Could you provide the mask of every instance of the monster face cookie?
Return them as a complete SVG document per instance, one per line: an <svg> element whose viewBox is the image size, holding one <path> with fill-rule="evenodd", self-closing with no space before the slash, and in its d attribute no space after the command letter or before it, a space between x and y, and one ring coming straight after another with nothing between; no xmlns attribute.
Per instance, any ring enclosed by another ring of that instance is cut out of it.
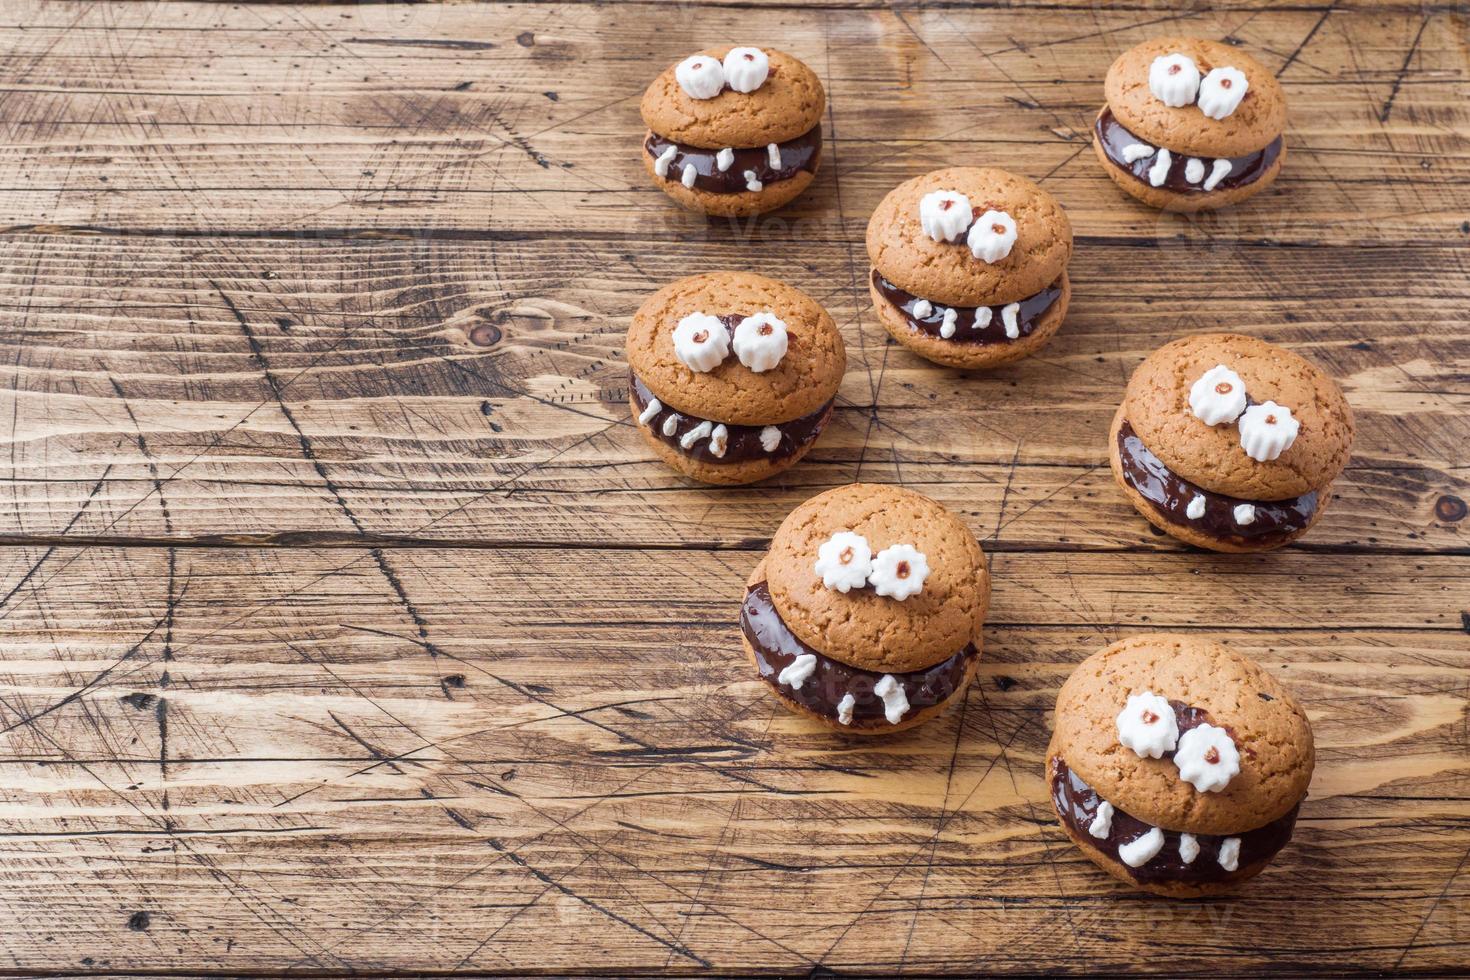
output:
<svg viewBox="0 0 1470 980"><path fill-rule="evenodd" d="M1114 477L1140 514L1161 530L1189 544L1224 552L1253 552L1280 547L1302 535L1319 518L1330 497L1330 485L1349 460L1354 431L1353 415L1338 386L1315 366L1291 352L1245 335L1207 334L1174 341L1149 356L1133 374L1110 431L1109 450Z"/></svg>
<svg viewBox="0 0 1470 980"><path fill-rule="evenodd" d="M901 184L886 196L869 220L866 243L871 262L870 293L881 324L896 340L927 359L953 367L982 368L1019 359L1042 347L1063 322L1071 293L1066 268L1072 254L1072 232L1068 217L1053 197L1030 181L998 169L957 167L934 171Z"/></svg>
<svg viewBox="0 0 1470 980"><path fill-rule="evenodd" d="M1149 205L1166 210L1189 211L1218 208L1242 201L1274 182L1285 156L1282 135L1286 120L1285 98L1275 76L1237 47L1194 38L1160 38L1143 43L1118 57L1105 76L1106 103L1094 122L1093 146L1107 173L1123 190Z"/></svg>
<svg viewBox="0 0 1470 980"><path fill-rule="evenodd" d="M989 602L989 580L981 548L968 528L937 502L914 492L890 486L854 484L819 494L793 511L775 533L769 551L750 578L740 616L744 648L761 677L791 710L846 733L882 734L912 727L936 714L965 691L980 659L981 628Z"/></svg>
<svg viewBox="0 0 1470 980"><path fill-rule="evenodd" d="M1054 734L1047 752L1047 776L1052 802L1065 832L1090 860L1122 881L1164 896L1190 897L1220 893L1261 871L1289 840L1314 767L1314 742L1307 716L1291 695L1257 664L1211 640L1185 635L1160 634L1124 639L1087 658L1069 677L1058 696Z"/></svg>
<svg viewBox="0 0 1470 980"><path fill-rule="evenodd" d="M630 407L637 427L657 455L676 470L708 484L740 484L760 480L788 468L805 455L831 417L835 396L845 368L845 347L829 314L815 301L793 287L755 274L724 272L693 276L667 285L650 297L634 315L626 343Z"/></svg>
<svg viewBox="0 0 1470 980"><path fill-rule="evenodd" d="M794 198L811 182L819 164L822 140L820 120L825 110L825 92L815 73L798 59L777 50L743 47L707 49L665 70L644 93L640 110L648 131L643 142L644 165L662 190L684 207L716 216L748 216L779 208Z"/></svg>

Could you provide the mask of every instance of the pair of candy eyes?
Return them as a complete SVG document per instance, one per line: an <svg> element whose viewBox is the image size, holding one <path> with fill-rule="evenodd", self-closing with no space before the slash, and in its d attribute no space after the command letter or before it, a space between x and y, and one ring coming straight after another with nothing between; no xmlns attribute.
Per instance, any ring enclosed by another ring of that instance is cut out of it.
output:
<svg viewBox="0 0 1470 980"><path fill-rule="evenodd" d="M1145 725L1151 726L1155 724L1163 717L1152 710L1144 709L1140 716ZM1212 765L1218 764L1221 759L1220 753L1215 746L1211 746L1206 752L1203 758L1208 763Z"/></svg>

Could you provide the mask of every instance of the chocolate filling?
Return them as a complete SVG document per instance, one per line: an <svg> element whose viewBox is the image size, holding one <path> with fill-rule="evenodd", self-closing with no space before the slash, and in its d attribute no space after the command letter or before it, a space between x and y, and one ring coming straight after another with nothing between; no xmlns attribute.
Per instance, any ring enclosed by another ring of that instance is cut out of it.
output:
<svg viewBox="0 0 1470 980"><path fill-rule="evenodd" d="M1219 863L1220 848L1229 836L1239 837L1240 842L1237 869L1246 869L1271 859L1291 839L1299 805L1283 816L1258 828L1236 835L1195 835L1200 850L1192 862L1185 863L1179 853L1182 832L1163 830L1165 844L1158 854L1138 868L1128 867L1119 856L1119 847L1145 835L1152 827L1115 806L1108 835L1102 838L1093 837L1089 830L1102 798L1057 755L1050 759L1052 798L1060 817L1081 841L1120 863L1134 880L1141 882L1211 883L1225 880L1237 872L1227 872Z"/></svg>
<svg viewBox="0 0 1470 980"><path fill-rule="evenodd" d="M1200 531L1216 538L1258 543L1287 537L1309 526L1319 503L1317 490L1285 501L1249 501L1208 491L1175 474L1145 446L1127 420L1120 425L1117 440L1122 471L1126 483L1150 502L1157 511L1172 523ZM1237 523L1233 510L1239 504L1250 504L1254 509L1254 520L1248 524ZM1204 514L1198 518L1189 518L1187 508L1196 495L1204 498Z"/></svg>
<svg viewBox="0 0 1470 980"><path fill-rule="evenodd" d="M1132 144L1154 145L1128 131L1114 116L1110 108L1105 108L1095 121L1094 131L1109 161L1151 187L1148 173L1156 159L1154 154L1130 162L1124 162L1123 149ZM1217 191L1246 185L1260 178L1273 164L1281 152L1282 139L1279 135L1261 151L1230 159L1231 169L1212 189ZM1185 175L1188 156L1170 149L1171 162L1161 188L1178 192L1204 192L1204 183L1210 172L1213 158L1200 158L1204 166L1204 177L1197 183L1188 182Z"/></svg>
<svg viewBox="0 0 1470 980"><path fill-rule="evenodd" d="M739 193L748 190L746 171L753 171L756 179L766 185L791 178L801 171L815 172L822 143L821 127L819 123L807 132L791 140L777 144L781 163L777 168L770 164L768 147L732 148L734 160L729 167L721 172L717 162L718 149L699 148L676 142L654 133L647 135L644 146L646 151L656 160L672 145L676 151L669 164L665 179L680 183L686 165L693 165L696 173L693 188L716 193Z"/></svg>
<svg viewBox="0 0 1470 980"><path fill-rule="evenodd" d="M930 302L930 314L920 317L913 312L917 303L927 301L901 289L885 278L874 268L872 274L873 284L889 303L902 312L910 328L951 342L984 345L1006 343L1030 335L1061 293L1060 280L1029 297L1020 301L1017 316L1018 338L1010 338L1005 331L1003 315L1004 306L982 307L948 307ZM943 339L941 332L947 309L954 309L957 315L954 335ZM977 312L982 309L990 311L989 320L978 327Z"/></svg>
<svg viewBox="0 0 1470 980"><path fill-rule="evenodd" d="M659 411L644 425L659 439L690 458L707 463L733 463L760 459L781 460L806 448L816 439L830 418L835 402L835 397L813 413L773 426L781 435L774 449L767 450L762 438L763 431L771 426L750 426L716 422L681 413L661 402ZM681 437L708 420L712 428L723 423L727 431L724 455L717 455L712 451L710 435L705 435L686 449L680 443ZM629 380L633 401L640 416L656 396L630 369ZM731 334L744 315L739 314L722 314L717 317ZM671 418L674 424L667 433L664 428Z"/></svg>
<svg viewBox="0 0 1470 980"><path fill-rule="evenodd" d="M885 674L853 667L830 658L803 643L788 628L774 607L766 581L749 588L741 609L741 629L754 652L760 676L783 696L824 717L838 718L838 705L848 693L854 697L851 727L859 730L887 727L884 702L872 690ZM946 660L924 670L890 675L902 688L911 707L905 716L941 703L956 693L978 651L973 642ZM804 653L816 656L816 669L797 689L777 682L779 673Z"/></svg>

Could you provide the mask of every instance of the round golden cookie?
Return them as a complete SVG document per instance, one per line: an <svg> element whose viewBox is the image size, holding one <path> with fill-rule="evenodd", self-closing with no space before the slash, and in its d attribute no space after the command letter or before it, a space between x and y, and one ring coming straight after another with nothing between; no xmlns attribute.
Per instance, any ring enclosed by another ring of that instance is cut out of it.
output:
<svg viewBox="0 0 1470 980"><path fill-rule="evenodd" d="M772 48L762 48L769 60L770 71L766 82L750 93L735 92L728 86L712 99L694 99L679 86L675 74L676 65L670 65L650 85L644 94L639 108L645 125L653 132L674 141L698 148L755 147L788 141L806 133L819 123L826 108L825 93L819 77L799 59ZM702 50L697 53L721 61L734 44Z"/></svg>
<svg viewBox="0 0 1470 980"><path fill-rule="evenodd" d="M1248 336L1233 334L1203 334L1175 340L1154 352L1133 372L1124 395L1123 414L1146 447L1172 472L1209 491L1246 500L1265 501L1285 500L1330 486L1349 460L1355 429L1353 415L1339 387L1317 367L1290 351ZM1257 402L1273 401L1289 409L1301 425L1295 441L1274 461L1258 461L1245 454L1236 423L1208 426L1190 410L1189 397L1191 385L1208 370L1222 364L1236 372L1244 383L1249 400Z"/></svg>
<svg viewBox="0 0 1470 980"><path fill-rule="evenodd" d="M787 422L817 411L834 398L846 366L845 346L833 320L820 304L793 286L750 272L717 272L691 276L666 285L647 299L634 315L626 340L626 356L630 369L660 401L685 414L722 423L759 426ZM695 372L677 358L671 336L680 319L691 313L750 315L767 310L785 322L788 332L788 350L776 368L757 373L744 366L733 351L710 372Z"/></svg>
<svg viewBox="0 0 1470 980"><path fill-rule="evenodd" d="M910 326L900 310L890 304L870 279L869 290L880 323L893 338L922 357L939 364L962 369L978 369L995 367L1027 357L1045 346L1064 322L1071 295L1069 276L1063 271L1060 281L1061 294L1042 316L1030 334L1011 342L986 344L958 343L925 333Z"/></svg>
<svg viewBox="0 0 1470 980"><path fill-rule="evenodd" d="M880 274L902 290L940 305L969 307L1006 304L1032 296L1060 278L1071 258L1073 239L1069 218L1054 197L1031 181L997 168L954 167L933 171L900 184L879 203L868 223L866 242L870 260ZM1016 239L1008 255L992 264L975 257L965 243L937 242L924 232L920 220L920 200L927 194L942 189L965 194L976 217L990 209L1007 212L1016 223Z"/></svg>
<svg viewBox="0 0 1470 980"><path fill-rule="evenodd" d="M1108 70L1105 82L1105 101L1121 125L1143 141L1185 156L1204 158L1233 158L1260 151L1284 132L1286 121L1286 98L1274 74L1239 48L1214 41L1184 37L1162 37L1143 42L1121 55ZM1234 112L1220 121L1207 117L1195 103L1172 108L1154 96L1149 87L1149 69L1156 57L1181 53L1193 59L1202 78L1214 68L1233 67L1245 74L1248 91Z"/></svg>
<svg viewBox="0 0 1470 980"><path fill-rule="evenodd" d="M1108 176L1125 192L1144 203L1160 210L1187 213L1224 208L1241 202L1267 189L1278 177L1287 155L1286 146L1282 146L1276 158L1262 175L1251 182L1234 187L1217 189L1212 191L1175 191L1165 187L1153 187L1137 178L1108 158L1094 132L1092 140L1093 149Z"/></svg>
<svg viewBox="0 0 1470 980"><path fill-rule="evenodd" d="M891 486L852 483L815 496L792 511L774 535L764 564L775 609L797 639L832 659L866 670L888 673L906 673L930 667L979 642L990 593L989 577L981 547L967 526L937 502L913 491ZM826 587L815 569L820 546L839 531L851 531L864 536L874 555L893 545L909 544L924 554L930 571L919 593L902 600L878 595L867 585L845 593Z"/></svg>
<svg viewBox="0 0 1470 980"><path fill-rule="evenodd" d="M1285 688L1257 663L1208 638L1179 634L1156 634L1122 639L1082 661L1063 685L1056 705L1055 740L1065 764L1113 806L1156 827L1195 834L1232 835L1256 829L1288 814L1305 797L1315 761L1314 738L1305 712ZM1171 758L1143 758L1120 743L1116 720L1130 695L1146 691L1207 711L1211 724L1228 729L1240 752L1240 771L1222 791L1200 792L1183 779Z"/></svg>
<svg viewBox="0 0 1470 980"><path fill-rule="evenodd" d="M793 713L839 733L863 737L893 734L916 727L947 711L958 700L963 697L977 673L980 657L976 656L970 659L962 679L948 697L936 704L911 710L899 722L878 727L857 727L844 725L836 718L816 711L786 696L779 685L772 685L783 705ZM751 588L767 579L766 562L763 558L749 578L746 588ZM759 671L759 664L756 653L747 637L742 632L742 647L751 665Z"/></svg>

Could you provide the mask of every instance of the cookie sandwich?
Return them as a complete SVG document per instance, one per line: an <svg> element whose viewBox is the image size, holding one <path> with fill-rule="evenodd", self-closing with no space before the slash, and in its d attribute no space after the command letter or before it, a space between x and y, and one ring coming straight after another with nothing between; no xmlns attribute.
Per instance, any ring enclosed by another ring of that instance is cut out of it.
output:
<svg viewBox="0 0 1470 980"><path fill-rule="evenodd" d="M1064 320L1070 296L1067 268L1072 252L1072 230L1066 213L1051 195L1027 179L993 168L955 167L934 171L901 184L885 197L871 216L865 241L871 262L870 292L880 323L898 342L931 361L959 368L983 368L1019 359L1044 346Z"/></svg>
<svg viewBox="0 0 1470 980"><path fill-rule="evenodd" d="M794 509L775 533L770 548L749 579L739 618L744 649L759 675L789 709L839 731L865 735L889 733L919 725L964 695L980 659L981 629L990 598L989 579L981 547L966 525L934 500L899 487L854 484L824 492Z"/></svg>
<svg viewBox="0 0 1470 980"><path fill-rule="evenodd" d="M1292 352L1248 336L1228 334L1203 334L1171 342L1150 355L1133 373L1110 430L1109 453L1114 477L1134 507L1156 527L1183 542L1220 552L1252 552L1278 548L1301 536L1319 519L1331 496L1330 486L1348 462L1355 430L1352 412L1338 386L1317 367Z"/></svg>
<svg viewBox="0 0 1470 980"><path fill-rule="evenodd" d="M642 97L641 114L648 129L643 142L643 164L658 186L683 207L713 215L748 216L779 208L795 198L811 182L820 162L822 139L820 122L826 106L824 88L815 73L800 60L777 50L743 46L713 48L691 55L658 76Z"/></svg>
<svg viewBox="0 0 1470 980"><path fill-rule="evenodd" d="M846 363L844 344L830 315L814 300L789 285L751 273L721 272L693 276L671 283L653 294L635 313L626 339L630 407L636 426L656 455L677 471L708 484L741 484L756 481L787 469L805 455L829 421Z"/></svg>
<svg viewBox="0 0 1470 980"><path fill-rule="evenodd" d="M1066 834L1092 862L1125 883L1168 897L1193 897L1222 893L1260 872L1290 840L1300 806L1307 793L1315 761L1313 734L1304 711L1288 692L1256 663L1210 639L1187 635L1157 634L1120 640L1083 661L1064 684L1057 699L1054 735L1047 751L1047 776L1051 801Z"/></svg>
<svg viewBox="0 0 1470 980"><path fill-rule="evenodd" d="M1107 174L1127 193L1153 207L1178 211L1195 211L1229 206L1262 191L1276 179L1284 160L1285 96L1273 73L1238 48L1201 38L1166 37L1147 41L1125 52L1111 66L1105 79L1105 103L1093 126L1093 147Z"/></svg>

